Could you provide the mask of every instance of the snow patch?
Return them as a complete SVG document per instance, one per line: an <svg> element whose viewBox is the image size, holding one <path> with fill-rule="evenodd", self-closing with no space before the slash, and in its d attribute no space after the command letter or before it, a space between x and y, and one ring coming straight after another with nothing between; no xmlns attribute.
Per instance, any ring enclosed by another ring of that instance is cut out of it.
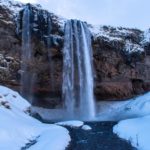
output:
<svg viewBox="0 0 150 150"><path fill-rule="evenodd" d="M110 35L110 31L109 30L105 30L104 27L105 26L98 26L94 25L96 26L92 26L89 28L94 37L94 38L101 37L105 38L111 41L116 41L114 40L118 41L116 40L123 40L121 38L116 36L112 36Z"/></svg>
<svg viewBox="0 0 150 150"><path fill-rule="evenodd" d="M113 132L115 133L121 138L125 139L130 141L132 145L140 150L149 150L150 148L150 144L149 140L150 136L150 116L145 117L139 118L126 120L119 122L115 127L114 125Z"/></svg>
<svg viewBox="0 0 150 150"><path fill-rule="evenodd" d="M22 111L26 111L26 109L27 109L31 106L29 102L28 102L17 93L19 92L16 92L6 87L2 86L0 86L0 95L2 96L1 100L2 99L8 102L12 107L12 108L16 109L14 108L18 108Z"/></svg>
<svg viewBox="0 0 150 150"><path fill-rule="evenodd" d="M12 13L16 14L21 10L24 5L20 2L18 2L14 0L0 0L0 5L5 7L9 9L11 12L12 10Z"/></svg>
<svg viewBox="0 0 150 150"><path fill-rule="evenodd" d="M84 130L88 130L86 131L91 130L93 129L88 125L83 125L82 128Z"/></svg>
<svg viewBox="0 0 150 150"><path fill-rule="evenodd" d="M141 117L148 115L150 115L150 92L149 92L145 94L132 99L126 100L128 101L114 102L101 102L98 107L99 111L97 116L97 120L108 121L116 121L130 118Z"/></svg>
<svg viewBox="0 0 150 150"><path fill-rule="evenodd" d="M37 120L29 116L25 113L24 112L30 105L26 100L21 97L18 93L7 88L6 87L0 86L0 137L0 149L3 150L19 150L24 147L29 143L32 141L36 140L36 142L29 148L27 149L34 150L42 150L40 149L49 150L65 150L65 149L68 145L70 141L70 139L69 132L64 128L56 125L44 124Z"/></svg>
<svg viewBox="0 0 150 150"><path fill-rule="evenodd" d="M128 40L126 40L125 45L125 51L129 53L136 52L143 52L144 50L144 48L137 44L135 44Z"/></svg>
<svg viewBox="0 0 150 150"><path fill-rule="evenodd" d="M144 36L142 43L142 44L149 43L150 41L150 29L149 29L145 31L144 30L143 38Z"/></svg>
<svg viewBox="0 0 150 150"><path fill-rule="evenodd" d="M55 123L57 125L63 126L67 126L75 128L79 128L79 127L83 126L84 122L76 120L71 120L73 121L67 121Z"/></svg>
<svg viewBox="0 0 150 150"><path fill-rule="evenodd" d="M133 146L138 148L140 150L149 150L150 148L150 144L149 140L150 134L150 92L148 92L148 93L138 97L136 99L125 102L119 109L122 110L126 110L126 112L124 111L118 111L118 114L122 115L126 115L126 118L134 117L138 117L137 118L124 120L125 121L121 121L116 125L114 126L113 131L115 133L121 138L123 138L130 141Z"/></svg>

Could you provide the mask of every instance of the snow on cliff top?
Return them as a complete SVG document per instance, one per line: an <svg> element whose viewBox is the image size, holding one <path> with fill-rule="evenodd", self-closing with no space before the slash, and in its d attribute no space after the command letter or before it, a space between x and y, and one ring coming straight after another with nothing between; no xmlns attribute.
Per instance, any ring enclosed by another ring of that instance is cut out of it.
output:
<svg viewBox="0 0 150 150"><path fill-rule="evenodd" d="M144 36L143 34L144 38L142 42L144 44L150 42L150 29L149 29L145 31L144 32Z"/></svg>
<svg viewBox="0 0 150 150"><path fill-rule="evenodd" d="M14 0L0 0L0 6L6 7L8 9L12 12L10 15L15 16L17 15L19 11L23 9L26 4L26 3L19 2ZM61 16L56 15L54 14L54 17L55 15L57 21L59 25L63 28L65 23L66 19ZM40 4L32 4L32 6L33 6L39 10L44 10L52 14L54 13L48 11L49 10L45 10Z"/></svg>
<svg viewBox="0 0 150 150"><path fill-rule="evenodd" d="M8 149L15 150L26 149L26 144L32 145L27 149L34 150L66 150L64 149L68 146L70 139L70 138L68 130L60 126L55 125L51 124L44 124L37 120L31 117L25 113L24 112L30 105L26 100L21 97L18 93L7 88L2 86L0 86L0 150L10 150Z"/></svg>
<svg viewBox="0 0 150 150"><path fill-rule="evenodd" d="M105 30L104 27L105 26L96 25L98 26L94 25L96 26L92 26L89 28L94 37L95 38L100 37L104 37L112 41L113 40L123 40L121 38L114 36L110 36L110 31L109 30Z"/></svg>
<svg viewBox="0 0 150 150"><path fill-rule="evenodd" d="M7 8L11 11L13 12L11 13L15 13L15 14L21 10L23 6L23 3L15 1L16 0L0 0L0 5L6 7Z"/></svg>
<svg viewBox="0 0 150 150"><path fill-rule="evenodd" d="M143 36L143 32L137 29L133 29L120 27L104 26L96 25L98 26L89 25L89 28L92 34L95 39L100 38L101 38L106 41L109 42L115 41L119 41L125 43L124 49L123 50L129 53L136 52L143 52L144 50L143 45L142 47L142 43L137 44L132 41L132 37L136 38L137 36L141 36L142 38L142 35L144 40L146 35ZM150 38L147 37L146 39L150 41Z"/></svg>
<svg viewBox="0 0 150 150"><path fill-rule="evenodd" d="M93 25L95 26L90 26L90 29L93 34L96 38L101 36L104 37L109 38L111 40L122 40L122 37L125 36L126 36L133 33L134 32L130 29L119 27L105 26L106 25L101 26L103 25Z"/></svg>
<svg viewBox="0 0 150 150"><path fill-rule="evenodd" d="M95 39L100 38L98 37L104 38L102 39L109 42L116 41L125 42L125 46L124 51L129 52L127 53L138 52L142 52L144 51L143 46L145 43L150 42L150 29L144 32L137 29L133 29L120 27L116 27L101 25L89 25L89 28ZM15 15L22 9L25 4L18 2L14 0L0 0L0 5L1 5L9 9L13 13L10 15ZM63 30L65 23L68 20L60 16L54 14L53 17L54 17L56 22L59 24L62 29ZM133 43L133 42L129 40L125 40L129 37L133 37L132 36L136 38L138 36L144 37L143 38L140 43ZM41 7L41 5L36 4L32 4L35 8L43 10L45 9ZM49 13L53 14L52 12Z"/></svg>
<svg viewBox="0 0 150 150"><path fill-rule="evenodd" d="M14 0L0 0L0 5L5 7L11 11L12 13L12 15L16 15L21 9L23 9L26 4L26 3L19 2ZM42 6L38 4L31 4L38 9L42 9Z"/></svg>

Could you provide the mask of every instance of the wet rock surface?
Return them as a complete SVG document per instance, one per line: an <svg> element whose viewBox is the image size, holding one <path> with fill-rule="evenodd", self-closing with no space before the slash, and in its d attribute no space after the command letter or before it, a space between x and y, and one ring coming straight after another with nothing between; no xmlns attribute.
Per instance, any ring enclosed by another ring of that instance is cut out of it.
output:
<svg viewBox="0 0 150 150"><path fill-rule="evenodd" d="M71 140L70 146L65 150L136 150L136 149L132 147L130 143L117 137L118 136L114 134L112 130L113 126L117 123L115 122L88 122L84 124L90 125L89 126L93 129L88 131L81 129L83 128L71 128L67 127L70 133L72 141Z"/></svg>

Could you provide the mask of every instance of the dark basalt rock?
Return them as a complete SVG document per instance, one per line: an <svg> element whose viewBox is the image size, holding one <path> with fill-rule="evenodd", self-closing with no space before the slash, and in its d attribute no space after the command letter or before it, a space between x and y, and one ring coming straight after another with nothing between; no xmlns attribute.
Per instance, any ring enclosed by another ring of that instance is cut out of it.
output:
<svg viewBox="0 0 150 150"><path fill-rule="evenodd" d="M142 43L143 37L143 31L135 29L117 28L107 26L103 26L103 31L109 35L108 37L104 36L93 36L92 42L93 50L94 72L95 87L94 92L97 100L117 100L129 98L142 93L146 92L150 90L150 42ZM64 37L63 27L59 20L60 18L54 14L42 9L41 7L27 4L30 10L31 35L31 45L34 56L28 66L30 72L36 74L36 80L33 89L33 94L35 97L34 105L51 108L59 107L63 104L61 97L63 57L62 56ZM20 70L21 57L22 29L22 19L24 9L21 10L16 20L11 17L10 16L11 11L7 8L0 5L0 75L0 83L19 91L20 87L20 78L22 70ZM142 52L137 52L137 51L130 53L125 48L127 40L145 50ZM110 40L109 37L117 38L114 40Z"/></svg>

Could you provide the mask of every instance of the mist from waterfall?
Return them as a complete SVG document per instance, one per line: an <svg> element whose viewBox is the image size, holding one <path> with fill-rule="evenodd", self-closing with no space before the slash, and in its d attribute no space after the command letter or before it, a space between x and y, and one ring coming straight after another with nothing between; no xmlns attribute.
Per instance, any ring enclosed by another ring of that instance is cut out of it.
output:
<svg viewBox="0 0 150 150"><path fill-rule="evenodd" d="M23 12L22 29L22 44L21 61L22 59L21 64L21 87L20 91L22 95L30 100L31 103L32 101L32 89L33 79L33 75L29 70L29 64L31 63L32 57L31 39L31 35L30 22L30 10L28 5L26 5L24 10Z"/></svg>
<svg viewBox="0 0 150 150"><path fill-rule="evenodd" d="M66 22L65 27L65 39L63 53L63 80L62 93L64 101L64 106L67 112L68 117L70 118L89 119L94 118L95 114L95 107L93 89L93 71L92 66L93 68L92 59L92 58L91 35L86 24L86 23L76 20L70 20Z"/></svg>

